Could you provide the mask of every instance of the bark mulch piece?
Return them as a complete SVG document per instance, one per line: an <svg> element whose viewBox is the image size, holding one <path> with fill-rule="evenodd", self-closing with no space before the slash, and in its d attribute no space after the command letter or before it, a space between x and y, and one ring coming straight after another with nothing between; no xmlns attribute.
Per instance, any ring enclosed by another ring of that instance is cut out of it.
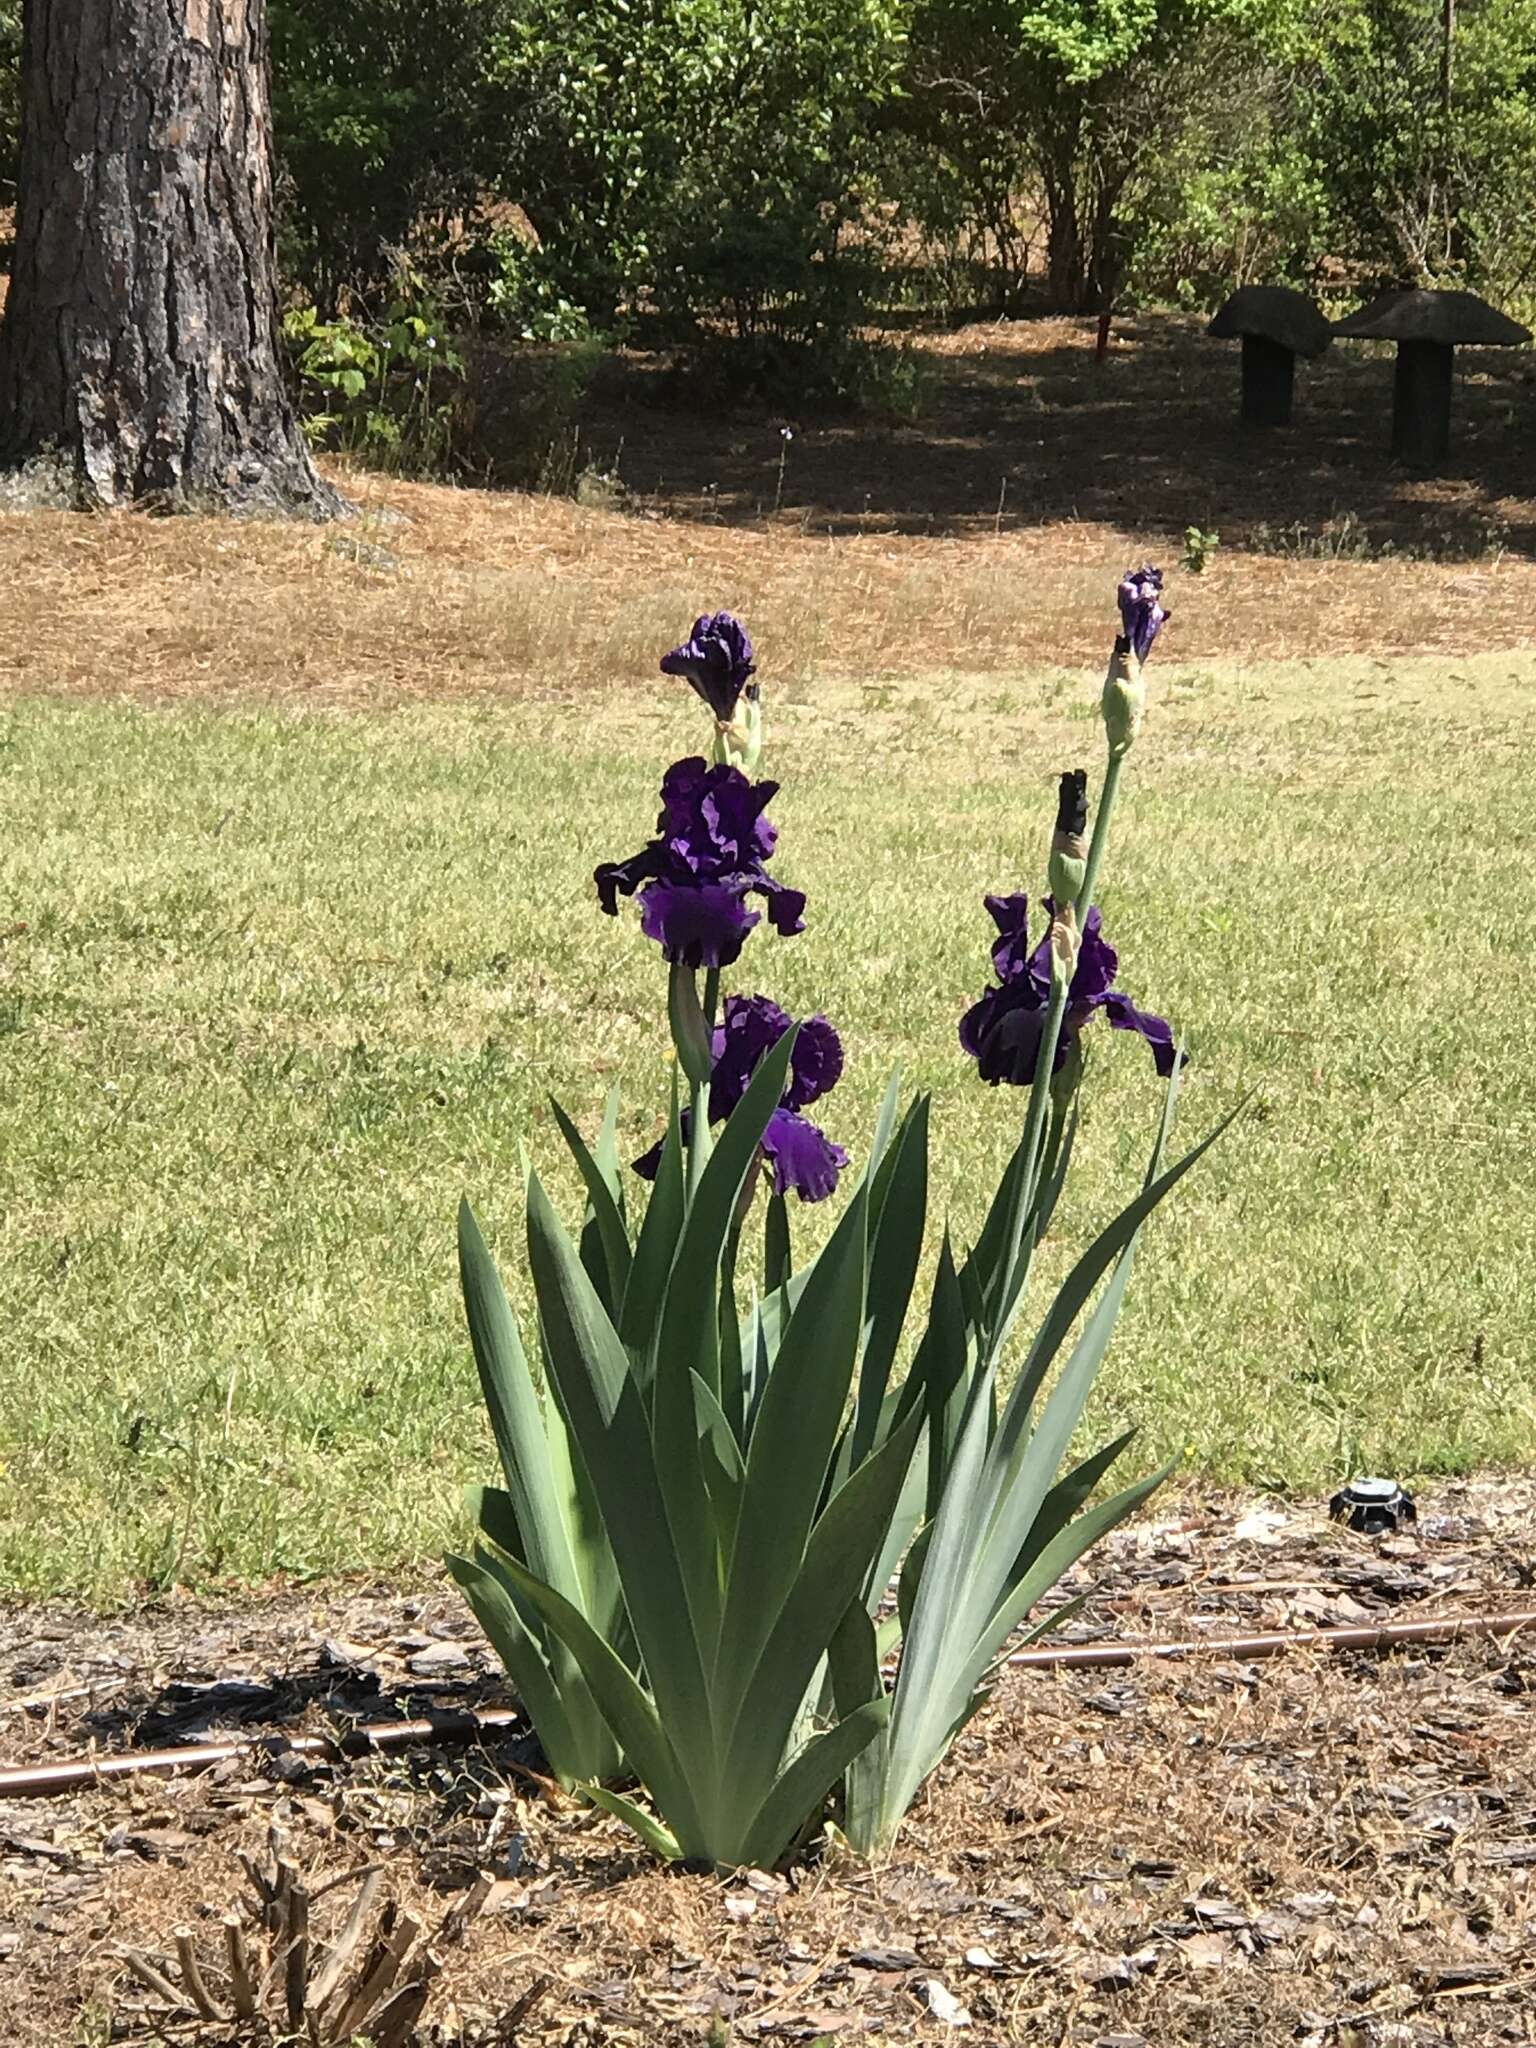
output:
<svg viewBox="0 0 1536 2048"><path fill-rule="evenodd" d="M831 1855L789 1873L724 1880L658 1870L614 1823L549 1786L526 1737L471 1752L425 1749L331 1770L283 1753L225 1763L197 1780L118 1782L69 1799L0 1804L0 2038L24 2048L87 2040L261 2041L259 2021L232 2032L189 2014L175 2021L123 1960L131 1947L177 1984L175 1932L187 1929L211 1985L222 1984L222 1920L251 1890L238 1858L266 1859L272 1839L313 1896L312 1959L324 1958L357 1887L330 1881L377 1864L381 1902L447 1939L413 2043L1066 2042L1086 2048L1296 2042L1314 2048L1536 2041L1536 1644L1516 1638L1374 1656L1303 1651L1249 1664L1216 1656L1105 1672L1010 1671L911 1817L889 1863L869 1869ZM47 1605L11 1611L0 1666L0 1756L12 1763L302 1726L315 1729L509 1697L456 1601L442 1589L360 1585L278 1592L221 1607L177 1602L106 1620ZM1150 1640L1387 1621L1531 1606L1535 1486L1521 1478L1448 1485L1420 1499L1420 1522L1399 1536L1361 1538L1282 1502L1194 1497L1118 1534L1100 1560L1089 1602L1065 1632L1084 1640Z"/></svg>

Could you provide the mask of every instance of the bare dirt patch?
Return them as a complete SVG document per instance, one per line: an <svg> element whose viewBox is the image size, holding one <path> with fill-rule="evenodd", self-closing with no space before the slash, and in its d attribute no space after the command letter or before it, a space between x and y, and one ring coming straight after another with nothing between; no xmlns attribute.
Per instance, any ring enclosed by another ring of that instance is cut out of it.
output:
<svg viewBox="0 0 1536 2048"><path fill-rule="evenodd" d="M117 2037L214 2043L230 2036L187 2017L168 2025L120 1961L126 1944L169 1957L174 1927L191 1926L214 1976L220 1917L245 1889L235 1852L264 1855L272 1827L313 1884L377 1863L389 1896L434 1928L483 1873L497 1880L490 1907L446 1957L421 2040L574 2043L801 2040L1147 2043L1469 2044L1536 2040L1536 1663L1520 1639L1378 1656L1294 1653L1258 1664L1216 1656L1110 1672L1010 1672L912 1817L891 1862L874 1870L826 1857L782 1878L719 1879L657 1870L616 1826L542 1784L526 1739L466 1754L441 1748L331 1771L280 1752L177 1784L144 1779L57 1802L0 1806L0 2032L19 2045ZM505 1697L466 1617L435 1582L405 1594L372 1586L280 1591L220 1608L175 1604L103 1622L44 1606L8 1616L6 1760L182 1740L230 1728L259 1733ZM1531 1605L1532 1486L1487 1480L1424 1497L1414 1533L1368 1540L1269 1501L1193 1500L1119 1534L1072 1632L1088 1640L1233 1634Z"/></svg>

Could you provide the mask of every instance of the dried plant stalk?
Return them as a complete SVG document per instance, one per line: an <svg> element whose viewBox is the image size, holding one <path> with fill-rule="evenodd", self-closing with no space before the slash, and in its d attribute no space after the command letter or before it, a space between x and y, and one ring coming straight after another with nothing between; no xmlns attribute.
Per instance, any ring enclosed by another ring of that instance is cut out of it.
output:
<svg viewBox="0 0 1536 2048"><path fill-rule="evenodd" d="M309 1990L308 2003L310 2012L322 2018L327 2005L338 1988L376 1900L382 1877L381 1870L376 1867L365 1873L347 1919L324 1965Z"/></svg>
<svg viewBox="0 0 1536 2048"><path fill-rule="evenodd" d="M175 1930L173 1937L184 1986L191 2003L201 2018L218 2021L227 2017L209 1992L196 1957L193 1931L186 1926Z"/></svg>

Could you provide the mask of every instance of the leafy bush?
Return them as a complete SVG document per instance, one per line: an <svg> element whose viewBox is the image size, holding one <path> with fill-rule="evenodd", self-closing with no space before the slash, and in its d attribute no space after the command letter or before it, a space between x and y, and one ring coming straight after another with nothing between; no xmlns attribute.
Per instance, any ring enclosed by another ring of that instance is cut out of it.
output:
<svg viewBox="0 0 1536 2048"><path fill-rule="evenodd" d="M507 116L504 185L533 221L549 277L560 297L608 331L627 307L657 313L670 337L704 342L721 327L739 340L766 336L816 346L863 317L879 265L870 230L884 154L878 116L898 87L904 47L899 0L863 0L835 10L816 0L704 0L602 0L573 11L565 0L526 0L496 36L493 77Z"/></svg>
<svg viewBox="0 0 1536 2048"><path fill-rule="evenodd" d="M366 322L344 314L324 321L312 306L290 309L282 326L299 386L302 424L313 442L381 466L428 473L446 470L453 457L463 357L429 303L415 297L394 299L378 322Z"/></svg>
<svg viewBox="0 0 1536 2048"><path fill-rule="evenodd" d="M1160 1482L1160 1472L1088 1506L1129 1436L1061 1472L1123 1297L1142 1224L1210 1142L1165 1167L1180 1060L1169 1027L1122 995L1092 902L1123 764L1142 722L1142 663L1162 618L1157 571L1139 571L1121 587L1125 627L1104 690L1109 759L1091 842L1083 774L1065 775L1051 854L1047 936L1030 951L1022 896L993 897L995 983L966 1014L960 1036L984 1079L1028 1089L1023 1133L974 1248L959 1258L945 1233L926 1313L912 1311L927 1222L929 1104L888 1089L864 1171L819 1255L796 1265L786 1196L830 1198L848 1157L805 1113L837 1083L843 1050L826 1018L794 1022L764 995L719 995L762 912L782 937L802 930L805 897L768 871L777 838L764 810L777 785L751 781L763 736L750 639L728 613L703 618L662 668L687 679L713 714L716 765L691 757L667 770L657 837L595 875L605 910L637 893L644 929L669 959L668 1014L686 1107L675 1090L665 1139L634 1166L651 1191L637 1204L619 1166L613 1098L592 1149L558 1105L555 1114L587 1193L581 1230L569 1235L536 1174L527 1179L527 1241L542 1370L537 1377L471 1212L460 1213L461 1267L470 1331L506 1484L474 1493L475 1549L449 1564L517 1685L553 1767L668 1857L721 1867L782 1862L820 1827L831 1797L848 1840L863 1852L887 1847L917 1791L985 1698L1005 1644L1070 1565ZM1004 1399L1001 1382L1032 1266L1068 1180L1088 1022L1098 1010L1150 1043L1169 1088L1143 1189L1079 1257L1036 1330ZM760 1262L747 1249L758 1190L766 1189Z"/></svg>
<svg viewBox="0 0 1536 2048"><path fill-rule="evenodd" d="M851 411L901 421L918 419L927 403L933 380L932 360L906 342L894 343L857 333L831 335L819 342L787 339L775 334L717 338L706 344L678 352L670 381L674 391L699 404L725 406L746 402L797 414Z"/></svg>
<svg viewBox="0 0 1536 2048"><path fill-rule="evenodd" d="M467 347L460 436L462 467L485 482L503 487L536 488L562 496L576 493L587 470L581 455L578 414L581 401L602 359L602 348L595 340L505 346L495 337L484 337Z"/></svg>

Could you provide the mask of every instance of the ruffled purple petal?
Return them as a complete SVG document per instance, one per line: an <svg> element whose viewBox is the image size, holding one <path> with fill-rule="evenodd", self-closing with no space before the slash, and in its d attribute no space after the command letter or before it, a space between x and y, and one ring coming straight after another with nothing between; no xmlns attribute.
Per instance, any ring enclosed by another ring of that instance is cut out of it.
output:
<svg viewBox="0 0 1536 2048"><path fill-rule="evenodd" d="M828 1139L819 1127L794 1111L780 1107L770 1117L761 1147L772 1169L774 1192L780 1195L793 1191L808 1203L822 1200L834 1193L840 1171L849 1164L847 1151Z"/></svg>
<svg viewBox="0 0 1536 2048"><path fill-rule="evenodd" d="M838 1033L825 1016L819 1014L805 1020L800 1027L792 1053L789 1085L783 1098L784 1106L794 1110L803 1109L830 1091L840 1079L844 1065L843 1046Z"/></svg>
<svg viewBox="0 0 1536 2048"><path fill-rule="evenodd" d="M712 1046L713 1065L709 1109L711 1121L719 1121L728 1116L740 1100L757 1065L792 1025L789 1015L764 995L727 997L722 1022L715 1030Z"/></svg>
<svg viewBox="0 0 1536 2048"><path fill-rule="evenodd" d="M662 809L657 828L660 834L685 831L706 785L710 765L702 756L684 757L670 765L665 772L661 787Z"/></svg>
<svg viewBox="0 0 1536 2048"><path fill-rule="evenodd" d="M1161 1017L1142 1011L1127 996L1113 991L1104 1000L1101 1008L1113 1028L1133 1031L1142 1036L1152 1049L1157 1073L1164 1079L1171 1077L1179 1057L1170 1024Z"/></svg>
<svg viewBox="0 0 1536 2048"><path fill-rule="evenodd" d="M985 906L998 929L999 936L992 946L992 957L999 980L1008 981L1026 972L1029 967L1028 922L1028 897L1024 893L1005 896L989 895L984 898Z"/></svg>
<svg viewBox="0 0 1536 2048"><path fill-rule="evenodd" d="M739 956L746 936L760 920L760 913L745 909L740 889L726 884L690 885L653 881L640 893L641 924L644 935L660 943L666 960L692 967L719 968L731 966Z"/></svg>

